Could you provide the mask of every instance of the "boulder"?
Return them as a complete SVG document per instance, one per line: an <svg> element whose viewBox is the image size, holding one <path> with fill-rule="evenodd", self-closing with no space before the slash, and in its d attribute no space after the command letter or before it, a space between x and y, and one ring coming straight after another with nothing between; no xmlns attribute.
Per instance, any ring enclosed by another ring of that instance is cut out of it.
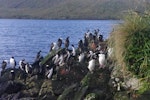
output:
<svg viewBox="0 0 150 100"><path fill-rule="evenodd" d="M137 100L149 100L150 98L150 90L149 90L147 91L146 91L137 98Z"/></svg>
<svg viewBox="0 0 150 100"><path fill-rule="evenodd" d="M130 78L130 79L126 81L126 87L129 88L129 87L133 90L139 90L142 86L143 85L141 81L139 79L132 77L134 78Z"/></svg>
<svg viewBox="0 0 150 100"><path fill-rule="evenodd" d="M51 80L44 80L44 81L40 89L39 94L38 94L40 98L45 97L42 99L47 98L48 100L48 95L50 97L54 96L52 89L52 84Z"/></svg>
<svg viewBox="0 0 150 100"><path fill-rule="evenodd" d="M16 93L22 90L22 89L24 85L18 82L8 81L6 82L0 83L0 96L5 93L10 94Z"/></svg>
<svg viewBox="0 0 150 100"><path fill-rule="evenodd" d="M114 100L130 100L128 93L124 91L125 92L117 92L114 96Z"/></svg>
<svg viewBox="0 0 150 100"><path fill-rule="evenodd" d="M18 100L20 98L21 94L20 92L16 93L10 94L5 93L1 96L0 100Z"/></svg>
<svg viewBox="0 0 150 100"><path fill-rule="evenodd" d="M85 100L98 100L98 95L94 93L90 93L87 95L86 96L84 99Z"/></svg>
<svg viewBox="0 0 150 100"><path fill-rule="evenodd" d="M78 85L76 84L74 84L65 89L61 95L59 96L57 100L66 100L73 99L71 95L72 92L76 92L74 91L76 87L77 88Z"/></svg>

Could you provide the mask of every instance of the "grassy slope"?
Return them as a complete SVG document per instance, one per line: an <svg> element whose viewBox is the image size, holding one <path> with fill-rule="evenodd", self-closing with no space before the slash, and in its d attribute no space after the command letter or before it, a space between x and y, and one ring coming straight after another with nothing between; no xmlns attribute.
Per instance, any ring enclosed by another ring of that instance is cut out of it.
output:
<svg viewBox="0 0 150 100"><path fill-rule="evenodd" d="M110 19L119 18L121 13L126 10L131 9L138 9L143 10L143 7L139 6L138 4L142 5L144 3L134 2L132 1L134 0L12 0L0 0L0 17L5 18L37 18L64 19Z"/></svg>

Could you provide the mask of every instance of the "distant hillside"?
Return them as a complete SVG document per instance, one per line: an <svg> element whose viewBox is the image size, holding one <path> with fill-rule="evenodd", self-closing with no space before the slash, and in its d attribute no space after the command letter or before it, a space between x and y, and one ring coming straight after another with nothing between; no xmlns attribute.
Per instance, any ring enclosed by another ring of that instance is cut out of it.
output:
<svg viewBox="0 0 150 100"><path fill-rule="evenodd" d="M133 9L139 11L144 11L149 5L150 0L0 0L0 18L32 18L51 19L117 19L121 17L122 12L126 11L129 9Z"/></svg>

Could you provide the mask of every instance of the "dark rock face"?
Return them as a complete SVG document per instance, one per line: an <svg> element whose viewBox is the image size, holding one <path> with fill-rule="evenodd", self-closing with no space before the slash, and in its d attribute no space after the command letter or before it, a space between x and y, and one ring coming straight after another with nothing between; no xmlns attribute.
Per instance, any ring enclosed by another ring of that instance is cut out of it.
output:
<svg viewBox="0 0 150 100"><path fill-rule="evenodd" d="M89 98L90 95L95 96L95 98L108 100L112 100L108 98L110 98L113 96L112 95L109 89L108 83L109 79L109 75L110 73L108 69L100 69L96 71L92 74L89 71L88 73L87 67L83 64L84 65L77 63L73 65L71 70L69 71L64 68L66 67L62 67L58 72L58 74L53 76L52 80L43 78L41 78L36 75L29 77L27 77L26 82L23 81L25 80L21 78L19 70L15 70L16 74L15 80L13 81L4 81L0 82L0 95L1 99L16 98L14 99L25 100L25 99L32 100L38 100L36 99L45 100L50 99L54 100L58 99L59 100L67 100L65 99L71 100L72 98L76 99L80 99ZM2 79L5 77L9 77L9 69L7 69L3 76L0 78Z"/></svg>
<svg viewBox="0 0 150 100"><path fill-rule="evenodd" d="M3 99L6 100L9 98L15 99L14 100L19 98L20 94L20 92L23 88L23 84L16 82L11 81L7 81L7 82L0 83L0 96L2 99L3 100Z"/></svg>
<svg viewBox="0 0 150 100"><path fill-rule="evenodd" d="M150 98L150 90L145 92L144 92L141 96L136 99L138 100L149 100Z"/></svg>
<svg viewBox="0 0 150 100"><path fill-rule="evenodd" d="M10 94L19 92L22 88L23 86L21 83L10 81L6 82L0 84L0 89L1 89L0 91L0 95L4 93Z"/></svg>

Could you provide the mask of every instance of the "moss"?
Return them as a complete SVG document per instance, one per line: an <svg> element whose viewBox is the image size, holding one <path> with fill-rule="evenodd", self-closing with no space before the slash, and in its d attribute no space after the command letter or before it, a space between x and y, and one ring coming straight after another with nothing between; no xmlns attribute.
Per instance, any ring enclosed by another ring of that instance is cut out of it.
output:
<svg viewBox="0 0 150 100"><path fill-rule="evenodd" d="M88 73L81 81L81 85L84 86L89 86L91 81L92 76L91 75L93 74Z"/></svg>
<svg viewBox="0 0 150 100"><path fill-rule="evenodd" d="M88 88L88 86L83 86L77 89L79 90L77 91L73 100L82 100L82 99L86 92Z"/></svg>
<svg viewBox="0 0 150 100"><path fill-rule="evenodd" d="M114 100L130 100L130 98L128 96L127 92L117 92L114 97Z"/></svg>
<svg viewBox="0 0 150 100"><path fill-rule="evenodd" d="M52 86L51 80L44 80L44 82L41 87L39 93L40 98L41 97L47 94L49 95L53 95Z"/></svg>
<svg viewBox="0 0 150 100"><path fill-rule="evenodd" d="M63 93L59 96L57 100L66 100L70 93L74 91L74 88L78 87L77 86L77 84L74 84L65 89Z"/></svg>
<svg viewBox="0 0 150 100"><path fill-rule="evenodd" d="M42 60L40 64L43 65L50 61L51 58L57 53L62 51L64 49L60 49L56 51L52 50L54 51L51 51L51 53L47 54L47 56Z"/></svg>
<svg viewBox="0 0 150 100"><path fill-rule="evenodd" d="M86 96L84 99L85 100L98 100L98 95L94 93L90 93L87 95Z"/></svg>
<svg viewBox="0 0 150 100"><path fill-rule="evenodd" d="M149 100L150 96L150 90L148 90L144 92L136 99L139 100Z"/></svg>
<svg viewBox="0 0 150 100"><path fill-rule="evenodd" d="M149 82L145 82L144 80L142 87L138 90L138 94L142 94L149 89L150 89L150 83Z"/></svg>

